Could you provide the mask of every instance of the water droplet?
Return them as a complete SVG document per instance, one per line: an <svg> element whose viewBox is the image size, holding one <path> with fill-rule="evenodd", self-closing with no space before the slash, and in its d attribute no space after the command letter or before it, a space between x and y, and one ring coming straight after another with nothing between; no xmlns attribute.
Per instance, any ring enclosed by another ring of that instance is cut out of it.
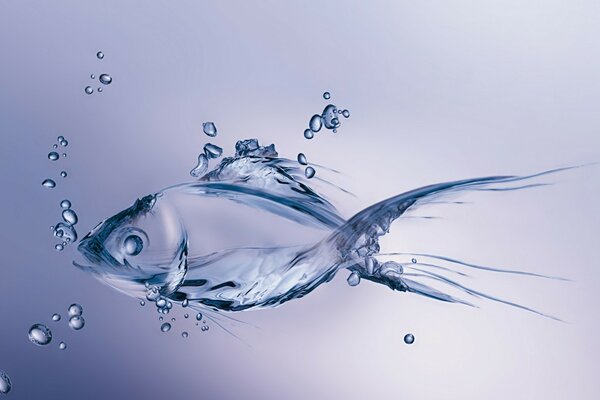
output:
<svg viewBox="0 0 600 400"><path fill-rule="evenodd" d="M357 286L360 282L360 277L356 272L352 272L348 278L347 277L347 282L349 286Z"/></svg>
<svg viewBox="0 0 600 400"><path fill-rule="evenodd" d="M159 321L163 321L164 318L161 316L159 316Z"/></svg>
<svg viewBox="0 0 600 400"><path fill-rule="evenodd" d="M48 154L48 159L55 161L59 159L59 155L58 153L53 151Z"/></svg>
<svg viewBox="0 0 600 400"><path fill-rule="evenodd" d="M49 188L53 188L57 185L56 184L52 179L45 179L42 183L43 186Z"/></svg>
<svg viewBox="0 0 600 400"><path fill-rule="evenodd" d="M171 321L174 322L176 321L176 318L173 317L172 319L171 317Z"/></svg>
<svg viewBox="0 0 600 400"><path fill-rule="evenodd" d="M328 129L333 129L339 127L339 121L336 116L337 112L337 107L332 104L328 104L324 109L321 116L324 126Z"/></svg>
<svg viewBox="0 0 600 400"><path fill-rule="evenodd" d="M200 328L202 329L200 330L205 332L209 330L209 327L206 325L204 325Z"/></svg>
<svg viewBox="0 0 600 400"><path fill-rule="evenodd" d="M82 306L76 303L72 304L71 304L68 309L68 314L70 317L75 316L79 316L83 313L83 309Z"/></svg>
<svg viewBox="0 0 600 400"><path fill-rule="evenodd" d="M91 79L95 79L95 75L93 74L91 74L90 77Z"/></svg>
<svg viewBox="0 0 600 400"><path fill-rule="evenodd" d="M165 299L164 298L160 298L156 303L156 306L160 308L162 308L166 306L166 304L167 304Z"/></svg>
<svg viewBox="0 0 600 400"><path fill-rule="evenodd" d="M160 293L157 287L156 286L148 289L146 296L146 299L153 302L157 301L160 297Z"/></svg>
<svg viewBox="0 0 600 400"><path fill-rule="evenodd" d="M141 300L140 302L140 306L145 306L145 304L146 304L144 300Z"/></svg>
<svg viewBox="0 0 600 400"><path fill-rule="evenodd" d="M100 92L104 91L103 90L103 88L102 87L98 87L97 91Z"/></svg>
<svg viewBox="0 0 600 400"><path fill-rule="evenodd" d="M77 224L78 220L77 214L71 209L69 208L64 210L63 209L62 214L63 220L67 223L71 225L73 225Z"/></svg>
<svg viewBox="0 0 600 400"><path fill-rule="evenodd" d="M8 375L4 371L0 370L0 393L5 394L9 393L10 392L12 388L12 384L10 379Z"/></svg>
<svg viewBox="0 0 600 400"><path fill-rule="evenodd" d="M83 328L85 324L85 321L82 316L78 315L74 316L72 316L69 320L69 327L75 330L79 330Z"/></svg>
<svg viewBox="0 0 600 400"><path fill-rule="evenodd" d="M218 158L222 155L223 149L220 147L211 143L207 143L204 147L204 152L206 156L210 159Z"/></svg>
<svg viewBox="0 0 600 400"><path fill-rule="evenodd" d="M404 336L404 342L407 344L413 344L415 339L413 334L409 333Z"/></svg>
<svg viewBox="0 0 600 400"><path fill-rule="evenodd" d="M59 345L59 349L64 350L68 347L67 346L65 342L60 342Z"/></svg>
<svg viewBox="0 0 600 400"><path fill-rule="evenodd" d="M61 177L66 178L67 176L67 172L65 171L61 171L60 173Z"/></svg>
<svg viewBox="0 0 600 400"><path fill-rule="evenodd" d="M68 141L65 139L64 139L60 141L61 146L66 147L68 146Z"/></svg>
<svg viewBox="0 0 600 400"><path fill-rule="evenodd" d="M183 300L182 303L182 307L187 307L189 305L189 301L187 298Z"/></svg>
<svg viewBox="0 0 600 400"><path fill-rule="evenodd" d="M60 244L56 244L55 246L55 250L60 251L64 250L64 245Z"/></svg>
<svg viewBox="0 0 600 400"><path fill-rule="evenodd" d="M96 55L98 59L103 59L104 57L104 53L102 51L98 51Z"/></svg>
<svg viewBox="0 0 600 400"><path fill-rule="evenodd" d="M181 336L184 338L187 338L188 336L188 332L184 332L186 331L182 332Z"/></svg>
<svg viewBox="0 0 600 400"><path fill-rule="evenodd" d="M52 339L52 334L50 330L45 325L41 324L33 324L29 330L28 335L31 342L37 345L42 346L46 345L50 343Z"/></svg>
<svg viewBox="0 0 600 400"><path fill-rule="evenodd" d="M52 148L53 147L55 149L59 146L57 144L53 144Z"/></svg>
<svg viewBox="0 0 600 400"><path fill-rule="evenodd" d="M61 315L57 313L56 313L52 315L52 320L55 321L60 321L61 319Z"/></svg>
<svg viewBox="0 0 600 400"><path fill-rule="evenodd" d="M93 93L94 89L90 86L86 86L84 90L86 94L91 95Z"/></svg>
<svg viewBox="0 0 600 400"><path fill-rule="evenodd" d="M106 74L101 74L99 77L100 84L101 83L105 85L108 85L112 83L112 78L110 75Z"/></svg>
<svg viewBox="0 0 600 400"><path fill-rule="evenodd" d="M217 129L214 123L212 122L205 122L202 124L203 130L203 131L207 136L214 137L217 135Z"/></svg>
<svg viewBox="0 0 600 400"><path fill-rule="evenodd" d="M161 331L164 332L168 332L171 328L171 324L167 322L166 322L161 325Z"/></svg>
<svg viewBox="0 0 600 400"><path fill-rule="evenodd" d="M305 176L309 179L310 179L314 176L316 172L314 168L309 166L305 168Z"/></svg>
<svg viewBox="0 0 600 400"><path fill-rule="evenodd" d="M184 318L187 319L189 318L189 314L184 314Z"/></svg>
<svg viewBox="0 0 600 400"><path fill-rule="evenodd" d="M307 165L307 160L306 156L302 153L299 153L297 157L298 163L302 165Z"/></svg>
<svg viewBox="0 0 600 400"><path fill-rule="evenodd" d="M330 99L331 95L330 96L330 92L324 92L323 94L323 98L327 100Z"/></svg>
<svg viewBox="0 0 600 400"><path fill-rule="evenodd" d="M143 240L139 236L135 235L130 235L124 240L123 244L123 248L126 254L130 256L137 256L143 249Z"/></svg>
<svg viewBox="0 0 600 400"><path fill-rule="evenodd" d="M321 115L316 114L311 117L311 118L309 122L309 127L313 132L317 132L321 129L323 122Z"/></svg>
<svg viewBox="0 0 600 400"><path fill-rule="evenodd" d="M306 129L304 132L304 137L307 139L312 139L314 136L314 132L310 129Z"/></svg>
<svg viewBox="0 0 600 400"><path fill-rule="evenodd" d="M63 158L64 157L67 157L67 154L66 153L62 153Z"/></svg>
<svg viewBox="0 0 600 400"><path fill-rule="evenodd" d="M198 162L197 166L193 168L190 172L190 175L194 177L198 177L204 174L208 168L208 160L207 156L203 153L198 156Z"/></svg>
<svg viewBox="0 0 600 400"><path fill-rule="evenodd" d="M70 243L74 243L77 239L77 233L72 225L61 222L55 226L54 231L54 236L62 239Z"/></svg>
<svg viewBox="0 0 600 400"><path fill-rule="evenodd" d="M417 259L416 258L412 258L411 262L413 263L417 263Z"/></svg>
<svg viewBox="0 0 600 400"><path fill-rule="evenodd" d="M58 142L60 142L64 140L65 139L64 136L58 136L57 139Z"/></svg>
<svg viewBox="0 0 600 400"><path fill-rule="evenodd" d="M204 316L200 313L197 313L196 315L196 319L199 321L201 321L203 317Z"/></svg>
<svg viewBox="0 0 600 400"><path fill-rule="evenodd" d="M349 110L345 109L342 111L342 115L346 118L349 118L350 114Z"/></svg>

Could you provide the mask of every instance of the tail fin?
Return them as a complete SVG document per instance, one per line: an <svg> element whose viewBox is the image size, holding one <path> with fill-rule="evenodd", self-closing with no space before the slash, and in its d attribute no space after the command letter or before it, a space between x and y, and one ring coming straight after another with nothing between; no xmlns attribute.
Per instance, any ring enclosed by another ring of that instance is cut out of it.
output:
<svg viewBox="0 0 600 400"><path fill-rule="evenodd" d="M330 236L328 240L332 246L336 246L345 261L344 265L353 272L349 283L356 282L361 278L384 284L395 290L406 291L449 302L454 302L472 305L467 302L440 291L417 280L430 280L452 287L470 295L503 303L551 318L555 318L515 303L500 299L469 288L438 273L430 272L427 267L461 275L467 275L452 268L431 263L418 265L410 263L404 265L413 272L405 272L403 265L392 261L381 263L373 257L380 254L379 238L387 233L392 222L400 217L406 212L427 204L437 203L440 199L449 195L475 191L510 191L547 185L547 183L534 182L533 179L578 167L567 167L525 176L492 176L435 184L412 190L377 203L356 214ZM541 275L513 270L504 270L467 263L441 256L430 256L456 265L489 271L536 276ZM547 278L562 279L560 278L541 276Z"/></svg>

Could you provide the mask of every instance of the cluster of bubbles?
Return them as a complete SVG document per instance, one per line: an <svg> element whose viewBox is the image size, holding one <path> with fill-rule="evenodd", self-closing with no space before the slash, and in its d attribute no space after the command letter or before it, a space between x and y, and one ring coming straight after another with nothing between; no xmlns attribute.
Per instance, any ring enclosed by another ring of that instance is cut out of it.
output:
<svg viewBox="0 0 600 400"><path fill-rule="evenodd" d="M323 128L330 130L334 133L337 133L338 128L341 126L340 115L346 118L350 118L350 112L346 109L340 110L333 104L328 104L323 110L321 114L316 114L311 117L308 124L308 128L304 130L304 137L309 140L315 138L315 133L319 132ZM305 171L305 176L309 179L315 176L316 172L312 166L308 166L307 158L304 153L299 153L297 158L300 165L306 166ZM330 92L324 92L322 97L326 100L330 100L331 96Z"/></svg>
<svg viewBox="0 0 600 400"><path fill-rule="evenodd" d="M194 177L198 177L204 174L208 170L209 160L219 158L223 152L222 148L214 144L210 143L206 143L203 148L203 152L199 155L197 161L197 165L190 171L190 175ZM207 136L212 137L217 137L217 128L213 122L205 122L201 125L203 126L203 131Z"/></svg>
<svg viewBox="0 0 600 400"><path fill-rule="evenodd" d="M59 143L52 146L53 150L49 152L47 157L50 161L54 162L58 161L61 157L58 150L58 145L64 148L68 146L68 141L62 136L58 136L57 141ZM42 181L42 186L52 189L52 188L56 187L56 181L50 178L48 178ZM67 178L67 173L64 169L60 173L61 178ZM67 156L66 152L63 152L62 155L63 158Z"/></svg>
<svg viewBox="0 0 600 400"><path fill-rule="evenodd" d="M62 210L62 221L51 227L52 230L55 237L63 241L55 245L55 249L58 251L62 251L68 244L73 243L77 240L77 233L74 226L78 223L78 217L75 211L71 208L72 204L69 200L65 199L60 202L60 206Z"/></svg>
<svg viewBox="0 0 600 400"><path fill-rule="evenodd" d="M110 75L106 73L101 73L98 78L99 82L103 85L107 85L111 84L113 79ZM84 92L89 95L93 94L94 92L94 88L90 85L89 85L84 88ZM100 60L104 59L104 54L101 50L96 53L96 57ZM100 86L97 88L97 92L102 92L104 87ZM89 79L95 80L96 77L95 74L91 74Z"/></svg>
<svg viewBox="0 0 600 400"><path fill-rule="evenodd" d="M45 324L37 323L31 326L28 332L28 339L34 344L40 346L45 346L51 343L53 337L52 332ZM81 305L75 303L70 305L67 312L69 317L68 326L72 329L77 331L82 329L85 325L85 321L82 315L83 313L83 309ZM60 314L56 313L52 315L52 321L57 322L62 319ZM60 350L64 350L67 348L67 344L63 341L61 341L58 346Z"/></svg>
<svg viewBox="0 0 600 400"><path fill-rule="evenodd" d="M157 312L160 314L169 314L173 308L173 303L167 298L161 295L159 286L151 286L146 282L146 299L147 301L155 304ZM162 315L158 317L161 323L160 330L165 333L170 331L173 327L172 323L176 322L176 318L171 318L170 322L164 321L164 317ZM209 328L202 313L198 312L195 316L197 327L201 321L203 324L200 330L204 332L209 330ZM181 303L181 307L185 309L189 306L189 299L184 299ZM182 331L181 336L186 339L190 334L186 331ZM145 307L146 301L144 300L140 300L140 305ZM183 318L188 319L189 318L189 314L185 313Z"/></svg>

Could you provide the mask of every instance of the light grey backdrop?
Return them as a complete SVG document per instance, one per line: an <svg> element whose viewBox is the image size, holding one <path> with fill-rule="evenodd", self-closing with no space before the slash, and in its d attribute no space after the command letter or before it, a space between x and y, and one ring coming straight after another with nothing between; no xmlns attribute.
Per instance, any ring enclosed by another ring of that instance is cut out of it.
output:
<svg viewBox="0 0 600 400"><path fill-rule="evenodd" d="M366 283L350 289L343 274L307 297L276 309L239 315L261 329L239 326L235 329L249 347L215 328L204 334L190 324L188 341L178 336L184 323L168 334L160 333L156 313L71 267L73 250L55 253L49 229L59 218L58 201L67 196L81 216L80 233L130 204L137 197L184 180L205 140L200 123L213 119L221 130L216 142L230 152L236 139L251 137L276 144L281 154L292 157L302 149L315 161L345 172L335 180L359 197L338 196L336 205L347 215L388 196L428 183L491 174L519 174L600 160L600 90L600 4L596 1L137 1L0 1L0 184L2 188L0 365L13 379L12 399L192 398L197 399L599 399L598 270L600 169L593 166L553 177L554 186L518 193L480 194L468 198L473 204L433 211L443 220L398 222L383 243L386 250L430 251L476 262L571 277L571 283L492 275L471 284L560 316L566 324L488 302L479 302L480 308L444 304ZM324 106L322 91L331 90L334 102L353 113L337 135L323 135L309 143L301 137L309 117ZM87 327L76 333L49 320L53 312L63 312L73 300L84 305ZM46 349L28 343L26 331L33 322L47 322L54 327L55 341ZM115 80L102 94L83 95L90 74L111 73ZM45 156L59 134L69 138L68 157L55 166ZM70 173L53 191L42 188L39 182L64 167ZM406 331L416 335L413 347L401 343ZM60 339L68 342L67 351L57 350ZM107 55L101 62L94 57L99 49Z"/></svg>

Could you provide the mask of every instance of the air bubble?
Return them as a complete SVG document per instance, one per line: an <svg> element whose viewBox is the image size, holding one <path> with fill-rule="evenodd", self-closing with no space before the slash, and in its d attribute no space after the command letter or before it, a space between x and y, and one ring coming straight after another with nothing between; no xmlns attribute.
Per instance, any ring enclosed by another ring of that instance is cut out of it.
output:
<svg viewBox="0 0 600 400"><path fill-rule="evenodd" d="M78 315L74 316L69 319L69 327L75 330L79 330L83 328L85 324L85 321L82 316Z"/></svg>
<svg viewBox="0 0 600 400"><path fill-rule="evenodd" d="M306 129L304 132L304 136L306 139L310 139L314 138L314 132L310 129Z"/></svg>
<svg viewBox="0 0 600 400"><path fill-rule="evenodd" d="M49 188L54 188L56 185L55 181L54 181L51 179L46 179L42 182L42 186Z"/></svg>
<svg viewBox="0 0 600 400"><path fill-rule="evenodd" d="M104 53L102 51L98 51L96 55L98 59L103 59L104 57Z"/></svg>
<svg viewBox="0 0 600 400"><path fill-rule="evenodd" d="M86 94L91 95L93 93L94 89L90 86L86 86L84 90Z"/></svg>
<svg viewBox="0 0 600 400"><path fill-rule="evenodd" d="M106 74L101 74L99 77L100 84L101 83L105 85L108 85L112 83L112 78L110 75Z"/></svg>
<svg viewBox="0 0 600 400"><path fill-rule="evenodd" d="M55 161L59 159L59 155L58 153L53 151L48 154L48 159Z"/></svg>
<svg viewBox="0 0 600 400"><path fill-rule="evenodd" d="M52 334L50 330L45 325L41 324L33 324L29 330L28 335L30 341L35 344L39 346L44 346L48 344L52 341Z"/></svg>
<svg viewBox="0 0 600 400"><path fill-rule="evenodd" d="M162 332L168 332L171 328L171 324L167 322L166 322L162 324L160 329L161 329Z"/></svg>
<svg viewBox="0 0 600 400"><path fill-rule="evenodd" d="M323 122L321 115L316 114L311 117L311 118L309 122L309 127L313 132L317 132L321 129Z"/></svg>
<svg viewBox="0 0 600 400"><path fill-rule="evenodd" d="M413 344L415 339L413 334L409 333L404 336L404 342L407 344Z"/></svg>

